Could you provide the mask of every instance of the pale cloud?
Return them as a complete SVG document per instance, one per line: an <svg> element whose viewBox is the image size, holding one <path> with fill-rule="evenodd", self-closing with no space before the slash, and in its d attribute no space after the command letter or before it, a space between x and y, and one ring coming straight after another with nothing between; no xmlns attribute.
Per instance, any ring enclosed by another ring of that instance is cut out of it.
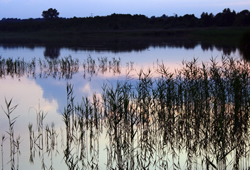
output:
<svg viewBox="0 0 250 170"><path fill-rule="evenodd" d="M86 97L87 96L89 97L87 98L91 101L89 102L93 102L93 94L95 94L98 100L101 101L102 99L102 94L101 93L97 93L95 90L97 89L91 89L90 83L87 83L85 86L80 88L80 92L84 93Z"/></svg>
<svg viewBox="0 0 250 170"><path fill-rule="evenodd" d="M61 116L57 111L58 107L58 102L54 99L49 101L43 97L44 92L42 88L33 80L29 80L28 78L22 78L20 83L18 80L7 77L4 81L1 82L0 99L0 105L6 110L5 101L5 97L9 101L12 97L12 106L18 104L18 106L11 116L13 118L19 116L15 124L17 128L17 134L21 134L23 132L27 130L29 122L31 122L35 124L36 120L36 114L40 110L44 112L44 114L48 113L45 119L44 125L49 124L53 122L57 125L62 125ZM4 127L8 127L7 123L7 119L6 115L1 113L2 109L0 112L0 132L6 131Z"/></svg>
<svg viewBox="0 0 250 170"><path fill-rule="evenodd" d="M87 94L91 93L90 84L88 83L83 87L82 87L80 91L83 93L89 93Z"/></svg>

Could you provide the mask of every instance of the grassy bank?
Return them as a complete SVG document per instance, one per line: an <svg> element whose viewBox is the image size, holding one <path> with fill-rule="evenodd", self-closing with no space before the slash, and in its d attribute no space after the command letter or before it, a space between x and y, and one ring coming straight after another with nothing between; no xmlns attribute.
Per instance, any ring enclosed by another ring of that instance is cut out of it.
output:
<svg viewBox="0 0 250 170"><path fill-rule="evenodd" d="M67 30L63 31L51 30L45 30L34 32L0 32L0 43L28 43L45 44L62 45L66 44L77 45L87 43L96 43L101 42L103 43L119 39L119 40L124 41L159 41L159 42L171 40L184 40L206 42L216 44L232 45L237 46L242 35L246 32L250 30L250 27L239 27L235 28L232 27L228 28L204 28L182 29L160 29L138 30L120 30L90 31L81 31Z"/></svg>
<svg viewBox="0 0 250 170"><path fill-rule="evenodd" d="M196 40L204 40L202 41L218 44L219 44L238 45L240 40L244 34L245 33L250 31L250 28L248 27L230 27L228 28L216 28L200 29L192 30L191 33L191 37L192 37Z"/></svg>

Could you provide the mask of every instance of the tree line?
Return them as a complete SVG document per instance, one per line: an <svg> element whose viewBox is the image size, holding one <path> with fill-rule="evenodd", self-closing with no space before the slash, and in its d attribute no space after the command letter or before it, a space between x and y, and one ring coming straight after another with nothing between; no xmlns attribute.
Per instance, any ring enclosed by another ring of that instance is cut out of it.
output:
<svg viewBox="0 0 250 170"><path fill-rule="evenodd" d="M49 30L62 31L66 29L70 31L99 30L122 30L145 29L160 29L183 28L206 27L233 27L250 26L250 10L244 10L237 13L233 10L227 8L220 12L215 15L211 13L203 12L199 19L193 14L187 14L183 16L177 16L179 15L171 16L163 15L159 17L151 16L153 17L148 17L144 15L134 14L136 15L126 14L113 14L106 16L85 17L81 17L65 18L59 17L59 12L55 9L50 8L46 11L43 11L42 14L43 18L17 19L19 18L3 18L0 22L0 31L32 31Z"/></svg>

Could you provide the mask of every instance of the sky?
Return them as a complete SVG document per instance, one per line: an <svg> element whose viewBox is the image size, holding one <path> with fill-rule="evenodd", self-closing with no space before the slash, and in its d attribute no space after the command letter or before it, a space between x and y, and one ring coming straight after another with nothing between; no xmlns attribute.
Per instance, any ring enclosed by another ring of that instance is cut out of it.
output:
<svg viewBox="0 0 250 170"><path fill-rule="evenodd" d="M149 17L154 16L161 16L164 14L168 16L172 16L176 14L179 16L182 16L186 14L195 14L195 16L199 18L202 12L206 12L216 14L223 11L223 9L228 8L237 12L239 12L246 9L250 11L250 1L248 0L182 0L0 0L0 19L5 18L19 18L23 19L34 18L41 18L42 11L46 10L50 8L55 8L59 13L59 17L64 17L68 18L77 17L102 16L110 15L114 13L121 14L140 14L145 15Z"/></svg>

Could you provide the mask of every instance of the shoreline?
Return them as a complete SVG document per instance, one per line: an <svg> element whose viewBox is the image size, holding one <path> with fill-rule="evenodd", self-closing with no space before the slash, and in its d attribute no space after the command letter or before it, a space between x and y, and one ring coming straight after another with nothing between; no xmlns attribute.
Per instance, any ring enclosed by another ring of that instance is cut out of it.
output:
<svg viewBox="0 0 250 170"><path fill-rule="evenodd" d="M250 27L224 27L222 28L190 28L180 29L182 28L174 29L165 29L125 30L113 30L91 31L76 31L66 30L62 31L50 30L45 30L29 32L0 32L0 43L5 44L36 44L40 45L44 44L51 45L69 45L92 44L100 42L103 43L113 41L144 42L150 42L148 41L157 42L161 42L174 40L187 41L209 43L218 45L222 45L239 46L239 42L245 32L250 32Z"/></svg>

